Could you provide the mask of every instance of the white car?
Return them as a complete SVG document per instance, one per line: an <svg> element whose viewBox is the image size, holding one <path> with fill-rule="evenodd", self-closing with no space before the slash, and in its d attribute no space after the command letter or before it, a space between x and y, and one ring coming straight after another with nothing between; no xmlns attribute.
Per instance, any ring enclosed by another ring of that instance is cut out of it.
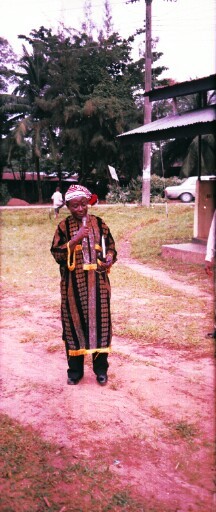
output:
<svg viewBox="0 0 216 512"><path fill-rule="evenodd" d="M192 176L188 178L185 181L179 185L166 187L165 190L165 197L169 199L179 199L183 202L186 203L190 202L195 199L196 186L196 182L198 178L197 176ZM215 179L216 177L214 176L202 176L201 179L204 180Z"/></svg>

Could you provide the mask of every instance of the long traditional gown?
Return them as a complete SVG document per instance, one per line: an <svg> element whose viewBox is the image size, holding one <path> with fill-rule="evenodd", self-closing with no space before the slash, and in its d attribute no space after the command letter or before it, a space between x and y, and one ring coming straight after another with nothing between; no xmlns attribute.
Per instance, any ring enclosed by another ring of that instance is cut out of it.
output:
<svg viewBox="0 0 216 512"><path fill-rule="evenodd" d="M87 225L89 229L89 236L76 246L74 251L70 252L68 241L75 236L79 228L77 221L71 215L60 222L55 232L51 248L51 252L56 261L60 265L61 283L61 310L62 326L63 330L62 337L65 342L68 357L73 356L83 355L87 353L102 352L109 352L112 334L110 308L110 285L108 276L106 271L102 270L100 263L102 256L102 244L106 249L106 253L112 254L114 263L116 259L115 243L108 227L101 218L93 215L87 215Z"/></svg>

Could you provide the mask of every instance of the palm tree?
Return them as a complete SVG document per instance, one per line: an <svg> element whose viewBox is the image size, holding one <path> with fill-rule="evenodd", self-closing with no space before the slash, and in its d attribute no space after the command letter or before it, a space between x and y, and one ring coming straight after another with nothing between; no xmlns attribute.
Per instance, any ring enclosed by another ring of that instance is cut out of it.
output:
<svg viewBox="0 0 216 512"><path fill-rule="evenodd" d="M171 140L163 144L163 162L164 168L168 168L176 162L183 162L180 174L180 178L197 175L198 171L198 137L193 138L188 136L187 138ZM201 142L201 170L204 174L209 175L214 174L216 169L215 154L216 138L214 134L208 134L206 135L202 135ZM199 94L194 94L189 96L178 98L178 108L179 112L192 111L200 107L200 98ZM210 104L215 101L215 91L209 95L207 103Z"/></svg>
<svg viewBox="0 0 216 512"><path fill-rule="evenodd" d="M208 134L202 135L201 142L201 174L208 175L212 175L216 174L216 162L215 158L216 150L216 138L214 134ZM199 138L195 137L190 144L188 149L188 153L182 165L180 177L196 176L198 173L198 157L199 149L198 151L199 142Z"/></svg>
<svg viewBox="0 0 216 512"><path fill-rule="evenodd" d="M13 138L17 144L24 143L26 137L31 137L32 154L32 158L37 176L39 202L42 203L42 193L40 175L41 142L43 135L48 133L49 120L47 114L39 107L39 98L44 95L44 90L47 85L48 63L45 57L44 45L35 37L37 34L33 32L33 39L20 36L32 44L32 54L29 53L23 44L23 55L19 62L20 71L16 73L18 84L13 91L17 98L23 98L26 106L23 110L17 123L13 133Z"/></svg>

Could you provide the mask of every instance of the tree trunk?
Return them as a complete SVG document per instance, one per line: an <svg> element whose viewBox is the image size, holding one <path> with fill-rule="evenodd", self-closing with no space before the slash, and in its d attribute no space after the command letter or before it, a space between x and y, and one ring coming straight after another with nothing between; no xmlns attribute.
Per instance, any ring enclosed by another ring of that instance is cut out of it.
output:
<svg viewBox="0 0 216 512"><path fill-rule="evenodd" d="M26 201L27 199L26 190L25 183L25 178L23 179L22 177L21 180L21 198Z"/></svg>
<svg viewBox="0 0 216 512"><path fill-rule="evenodd" d="M37 182L38 196L38 200L39 204L41 204L43 203L42 190L40 175L39 158L38 156L35 156L35 168L37 176Z"/></svg>
<svg viewBox="0 0 216 512"><path fill-rule="evenodd" d="M60 189L62 185L62 177L61 166L61 162L57 162L57 171L59 183Z"/></svg>

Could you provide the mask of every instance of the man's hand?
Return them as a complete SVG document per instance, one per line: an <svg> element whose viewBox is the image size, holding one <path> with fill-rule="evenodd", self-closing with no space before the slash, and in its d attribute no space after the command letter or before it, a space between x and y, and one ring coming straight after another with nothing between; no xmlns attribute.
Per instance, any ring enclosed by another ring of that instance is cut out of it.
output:
<svg viewBox="0 0 216 512"><path fill-rule="evenodd" d="M88 226L82 225L78 231L76 236L78 240L78 241L82 241L84 237L85 238L88 237L89 233L89 228L87 227Z"/></svg>
<svg viewBox="0 0 216 512"><path fill-rule="evenodd" d="M89 233L89 228L86 226L81 226L80 228L74 237L69 241L69 245L71 250L74 250L74 247L81 242L82 242L83 238L88 237Z"/></svg>
<svg viewBox="0 0 216 512"><path fill-rule="evenodd" d="M101 261L101 267L108 270L111 266L113 261L113 259L112 255L108 254L106 256L106 261Z"/></svg>

